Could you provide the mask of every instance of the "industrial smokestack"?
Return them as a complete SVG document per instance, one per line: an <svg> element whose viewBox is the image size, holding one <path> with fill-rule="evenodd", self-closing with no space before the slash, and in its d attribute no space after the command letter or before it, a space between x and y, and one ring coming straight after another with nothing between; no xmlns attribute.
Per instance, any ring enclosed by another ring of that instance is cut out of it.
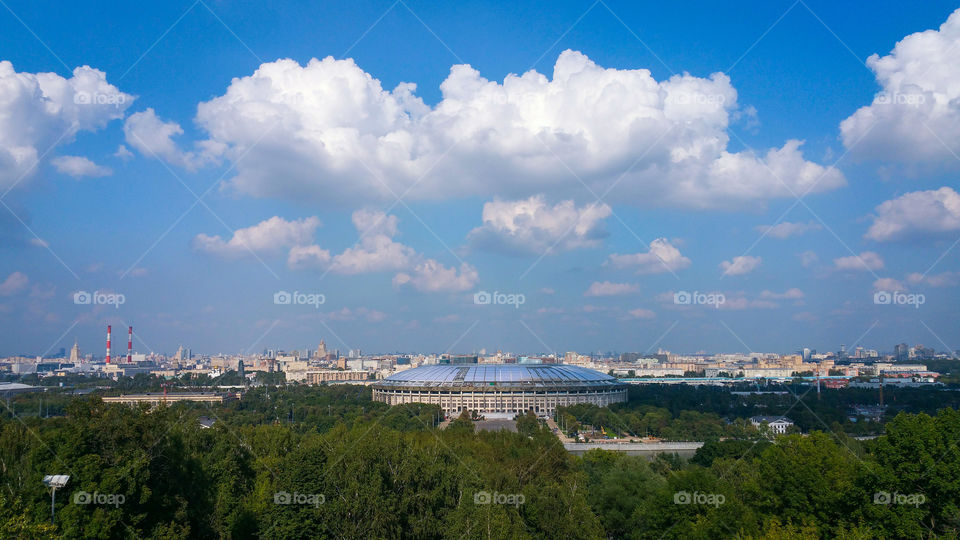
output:
<svg viewBox="0 0 960 540"><path fill-rule="evenodd" d="M133 327L129 325L128 332L128 341L127 356L127 360L126 358L128 364L132 362L132 339Z"/></svg>
<svg viewBox="0 0 960 540"><path fill-rule="evenodd" d="M111 357L111 325L108 325L107 330L106 356L106 363L110 365Z"/></svg>

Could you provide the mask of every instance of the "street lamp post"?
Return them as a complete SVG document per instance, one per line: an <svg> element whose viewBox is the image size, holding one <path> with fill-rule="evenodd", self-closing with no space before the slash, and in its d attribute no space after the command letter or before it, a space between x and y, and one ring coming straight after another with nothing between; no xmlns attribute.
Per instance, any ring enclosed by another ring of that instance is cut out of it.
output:
<svg viewBox="0 0 960 540"><path fill-rule="evenodd" d="M68 475L46 475L43 479L44 484L51 489L51 523L55 525L55 496L56 490L65 486L69 480L70 476Z"/></svg>

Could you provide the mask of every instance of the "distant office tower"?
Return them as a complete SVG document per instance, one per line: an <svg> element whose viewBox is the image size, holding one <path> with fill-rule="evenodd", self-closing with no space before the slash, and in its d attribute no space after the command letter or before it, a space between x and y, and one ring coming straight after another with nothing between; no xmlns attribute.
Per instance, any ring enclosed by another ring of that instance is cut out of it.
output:
<svg viewBox="0 0 960 540"><path fill-rule="evenodd" d="M70 363L76 363L80 362L80 351L78 346L78 342L76 340L70 351Z"/></svg>
<svg viewBox="0 0 960 540"><path fill-rule="evenodd" d="M317 349L317 357L320 358L324 358L328 355L327 351L325 341L321 339Z"/></svg>
<svg viewBox="0 0 960 540"><path fill-rule="evenodd" d="M238 371L241 382L241 383L245 382L245 374L244 363L242 359L240 359L238 363Z"/></svg>
<svg viewBox="0 0 960 540"><path fill-rule="evenodd" d="M901 343L896 345L894 350L894 354L896 361L909 361L909 346L905 343Z"/></svg>

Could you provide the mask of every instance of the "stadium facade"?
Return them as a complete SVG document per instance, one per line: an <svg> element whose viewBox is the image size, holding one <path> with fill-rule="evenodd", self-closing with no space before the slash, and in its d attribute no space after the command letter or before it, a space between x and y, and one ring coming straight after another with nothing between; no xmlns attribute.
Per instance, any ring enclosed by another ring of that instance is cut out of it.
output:
<svg viewBox="0 0 960 540"><path fill-rule="evenodd" d="M516 414L532 411L539 416L551 416L558 406L567 406L583 403L592 403L600 407L627 400L627 385L608 375L581 367L560 364L549 365L483 364L479 365L428 365L398 372L373 384L373 400L393 405L408 403L423 403L439 405L447 415L457 415L466 410L475 411L479 414Z"/></svg>

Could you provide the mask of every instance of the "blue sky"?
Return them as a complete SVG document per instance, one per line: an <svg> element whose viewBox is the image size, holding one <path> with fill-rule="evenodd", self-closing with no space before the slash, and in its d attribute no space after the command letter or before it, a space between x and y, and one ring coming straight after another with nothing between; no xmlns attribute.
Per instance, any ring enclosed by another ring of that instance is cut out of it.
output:
<svg viewBox="0 0 960 540"><path fill-rule="evenodd" d="M179 343L207 353L314 347L321 337L332 347L376 352L505 350L527 352L671 350L677 352L835 350L842 344L889 350L900 340L946 350L960 348L955 322L959 276L960 197L955 191L960 162L960 17L950 3L842 5L826 2L747 2L724 11L711 4L641 6L614 2L437 5L417 2L295 3L268 9L260 3L202 1L136 5L7 1L0 18L0 105L0 354L39 353L72 345L101 354L105 324L136 326L136 350L171 353ZM323 305L274 304L278 291L323 295ZM523 296L522 306L474 303L481 290ZM80 291L123 295L121 306L75 303ZM684 291L724 298L720 306L682 303Z"/></svg>

